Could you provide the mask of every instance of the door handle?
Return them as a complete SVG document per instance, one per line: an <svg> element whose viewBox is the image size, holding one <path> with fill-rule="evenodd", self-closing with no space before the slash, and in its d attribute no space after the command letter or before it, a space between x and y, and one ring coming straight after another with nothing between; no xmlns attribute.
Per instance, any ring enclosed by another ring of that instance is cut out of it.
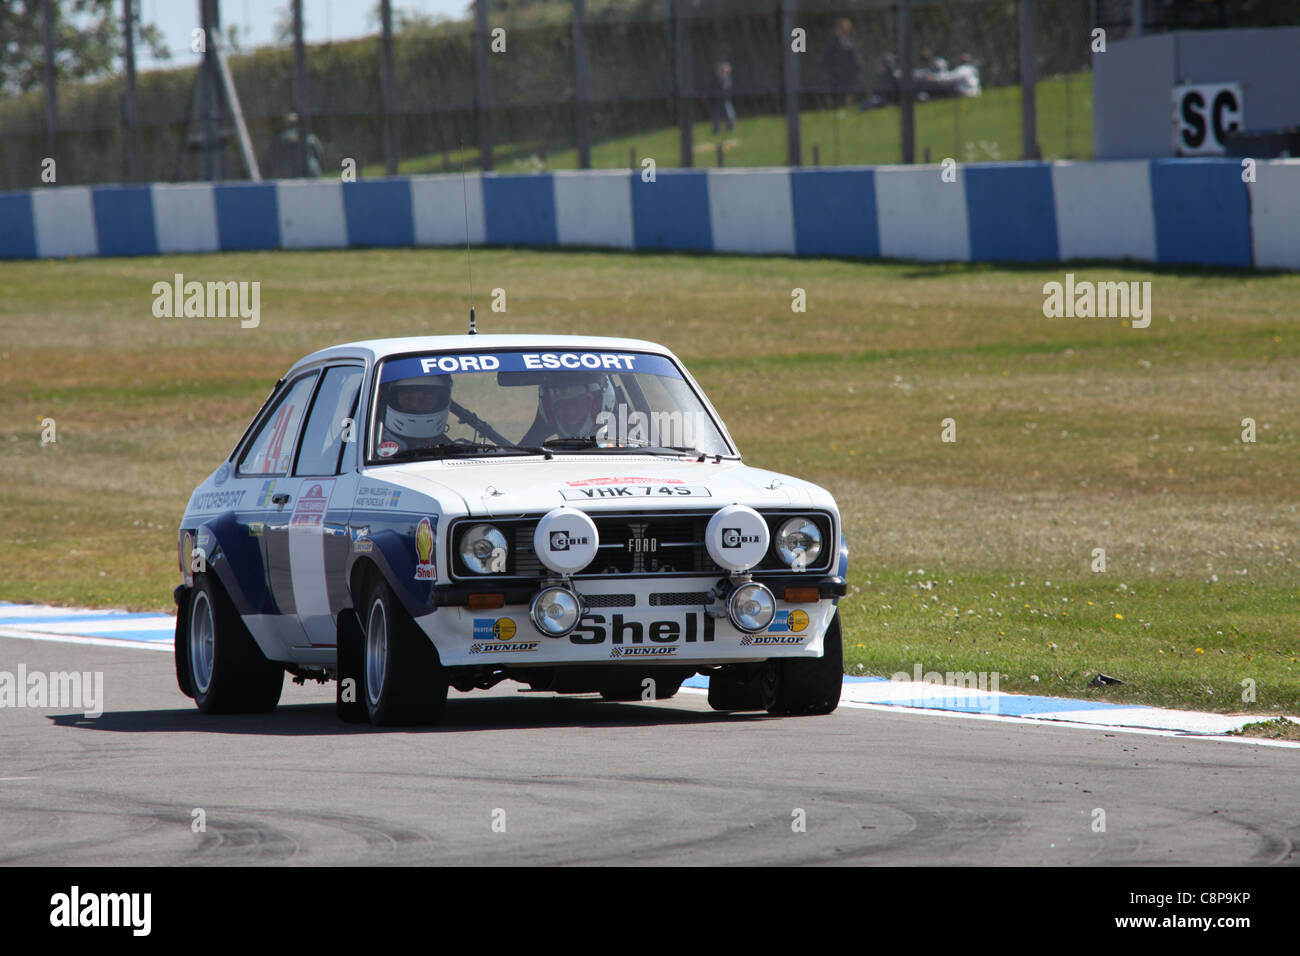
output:
<svg viewBox="0 0 1300 956"><path fill-rule="evenodd" d="M280 493L272 496L271 503L282 506L288 503L290 499L290 495L286 493Z"/></svg>

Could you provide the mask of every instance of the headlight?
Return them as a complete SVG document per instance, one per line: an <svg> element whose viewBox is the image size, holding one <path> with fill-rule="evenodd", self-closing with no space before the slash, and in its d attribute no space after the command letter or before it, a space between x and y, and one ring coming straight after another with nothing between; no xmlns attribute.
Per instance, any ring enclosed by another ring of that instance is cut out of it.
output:
<svg viewBox="0 0 1300 956"><path fill-rule="evenodd" d="M816 523L806 517L796 517L786 521L780 526L775 542L778 555L788 566L802 568L815 564L822 547L822 534Z"/></svg>
<svg viewBox="0 0 1300 956"><path fill-rule="evenodd" d="M546 636L558 638L568 634L579 622L581 615L581 602L574 593L562 587L550 587L541 591L533 600L530 610L530 616L535 627Z"/></svg>
<svg viewBox="0 0 1300 956"><path fill-rule="evenodd" d="M728 602L729 617L734 626L743 631L752 633L763 630L769 626L775 615L775 599L771 591L764 585L756 583L749 583L736 588Z"/></svg>
<svg viewBox="0 0 1300 956"><path fill-rule="evenodd" d="M508 547L504 534L494 526L486 524L479 524L471 527L460 537L459 556L465 567L476 574L505 573Z"/></svg>

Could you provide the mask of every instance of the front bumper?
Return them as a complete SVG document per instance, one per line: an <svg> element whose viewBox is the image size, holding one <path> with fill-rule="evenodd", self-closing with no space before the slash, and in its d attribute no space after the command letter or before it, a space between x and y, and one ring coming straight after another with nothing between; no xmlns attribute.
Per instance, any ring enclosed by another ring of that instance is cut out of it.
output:
<svg viewBox="0 0 1300 956"><path fill-rule="evenodd" d="M529 619L528 604L541 586L497 588L458 585L434 587L436 609L416 620L438 649L440 659L445 666L512 664L522 666L620 662L709 665L760 661L775 658L820 658L823 638L846 587L842 578L833 576L786 575L761 578L777 596L777 613L770 627L754 635L736 629L726 617L714 617L706 612L706 596L717 582L715 578L603 578L571 582L584 601L585 613L576 629L561 639L542 635ZM504 593L505 607L488 611L470 610L467 605L470 594ZM819 600L814 603L791 603L781 600L786 587L818 587Z"/></svg>

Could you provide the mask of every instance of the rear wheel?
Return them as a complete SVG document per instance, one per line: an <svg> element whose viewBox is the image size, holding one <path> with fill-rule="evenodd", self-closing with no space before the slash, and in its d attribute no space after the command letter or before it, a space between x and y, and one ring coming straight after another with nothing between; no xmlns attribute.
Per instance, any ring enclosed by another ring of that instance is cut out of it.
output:
<svg viewBox="0 0 1300 956"><path fill-rule="evenodd" d="M189 685L199 709L205 713L265 712L274 709L280 699L284 674L283 665L266 659L248 631L226 594L205 575L196 575L194 588L188 600L188 624L184 656Z"/></svg>
<svg viewBox="0 0 1300 956"><path fill-rule="evenodd" d="M176 678L179 689L188 697L193 698L194 692L190 670L189 647L188 637L189 631L189 615L192 589L180 587L176 589L175 598L177 605L177 615L174 633L174 661Z"/></svg>
<svg viewBox="0 0 1300 956"><path fill-rule="evenodd" d="M837 609L823 639L823 654L821 658L782 660L779 664L780 674L775 697L767 709L773 716L828 715L838 707L843 683L843 657L840 618Z"/></svg>
<svg viewBox="0 0 1300 956"><path fill-rule="evenodd" d="M434 724L440 720L448 692L448 682L434 646L406 613L385 581L377 576L370 586L364 607L363 628L364 633L361 690L370 722L377 725Z"/></svg>

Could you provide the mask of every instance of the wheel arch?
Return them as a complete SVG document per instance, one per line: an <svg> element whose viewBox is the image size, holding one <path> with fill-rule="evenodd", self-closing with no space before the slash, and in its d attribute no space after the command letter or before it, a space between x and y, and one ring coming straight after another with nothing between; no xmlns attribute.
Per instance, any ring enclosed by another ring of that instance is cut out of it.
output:
<svg viewBox="0 0 1300 956"><path fill-rule="evenodd" d="M215 579L240 616L274 613L270 592L267 585L264 560L260 546L250 546L248 542L256 542L236 520L233 513L227 512L213 519L199 523L195 530L198 547L204 550L206 572Z"/></svg>
<svg viewBox="0 0 1300 956"><path fill-rule="evenodd" d="M353 563L348 575L348 588L352 601L352 610L359 621L362 613L361 607L372 581L376 577L388 579L375 560L363 556L356 559Z"/></svg>
<svg viewBox="0 0 1300 956"><path fill-rule="evenodd" d="M414 619L429 611L428 605L430 582L418 582L413 579L415 546L409 536L390 529L385 529L371 535L372 551L353 555L353 561L348 571L348 585L354 604L363 598L370 579L369 575L377 575L385 581L406 613Z"/></svg>

